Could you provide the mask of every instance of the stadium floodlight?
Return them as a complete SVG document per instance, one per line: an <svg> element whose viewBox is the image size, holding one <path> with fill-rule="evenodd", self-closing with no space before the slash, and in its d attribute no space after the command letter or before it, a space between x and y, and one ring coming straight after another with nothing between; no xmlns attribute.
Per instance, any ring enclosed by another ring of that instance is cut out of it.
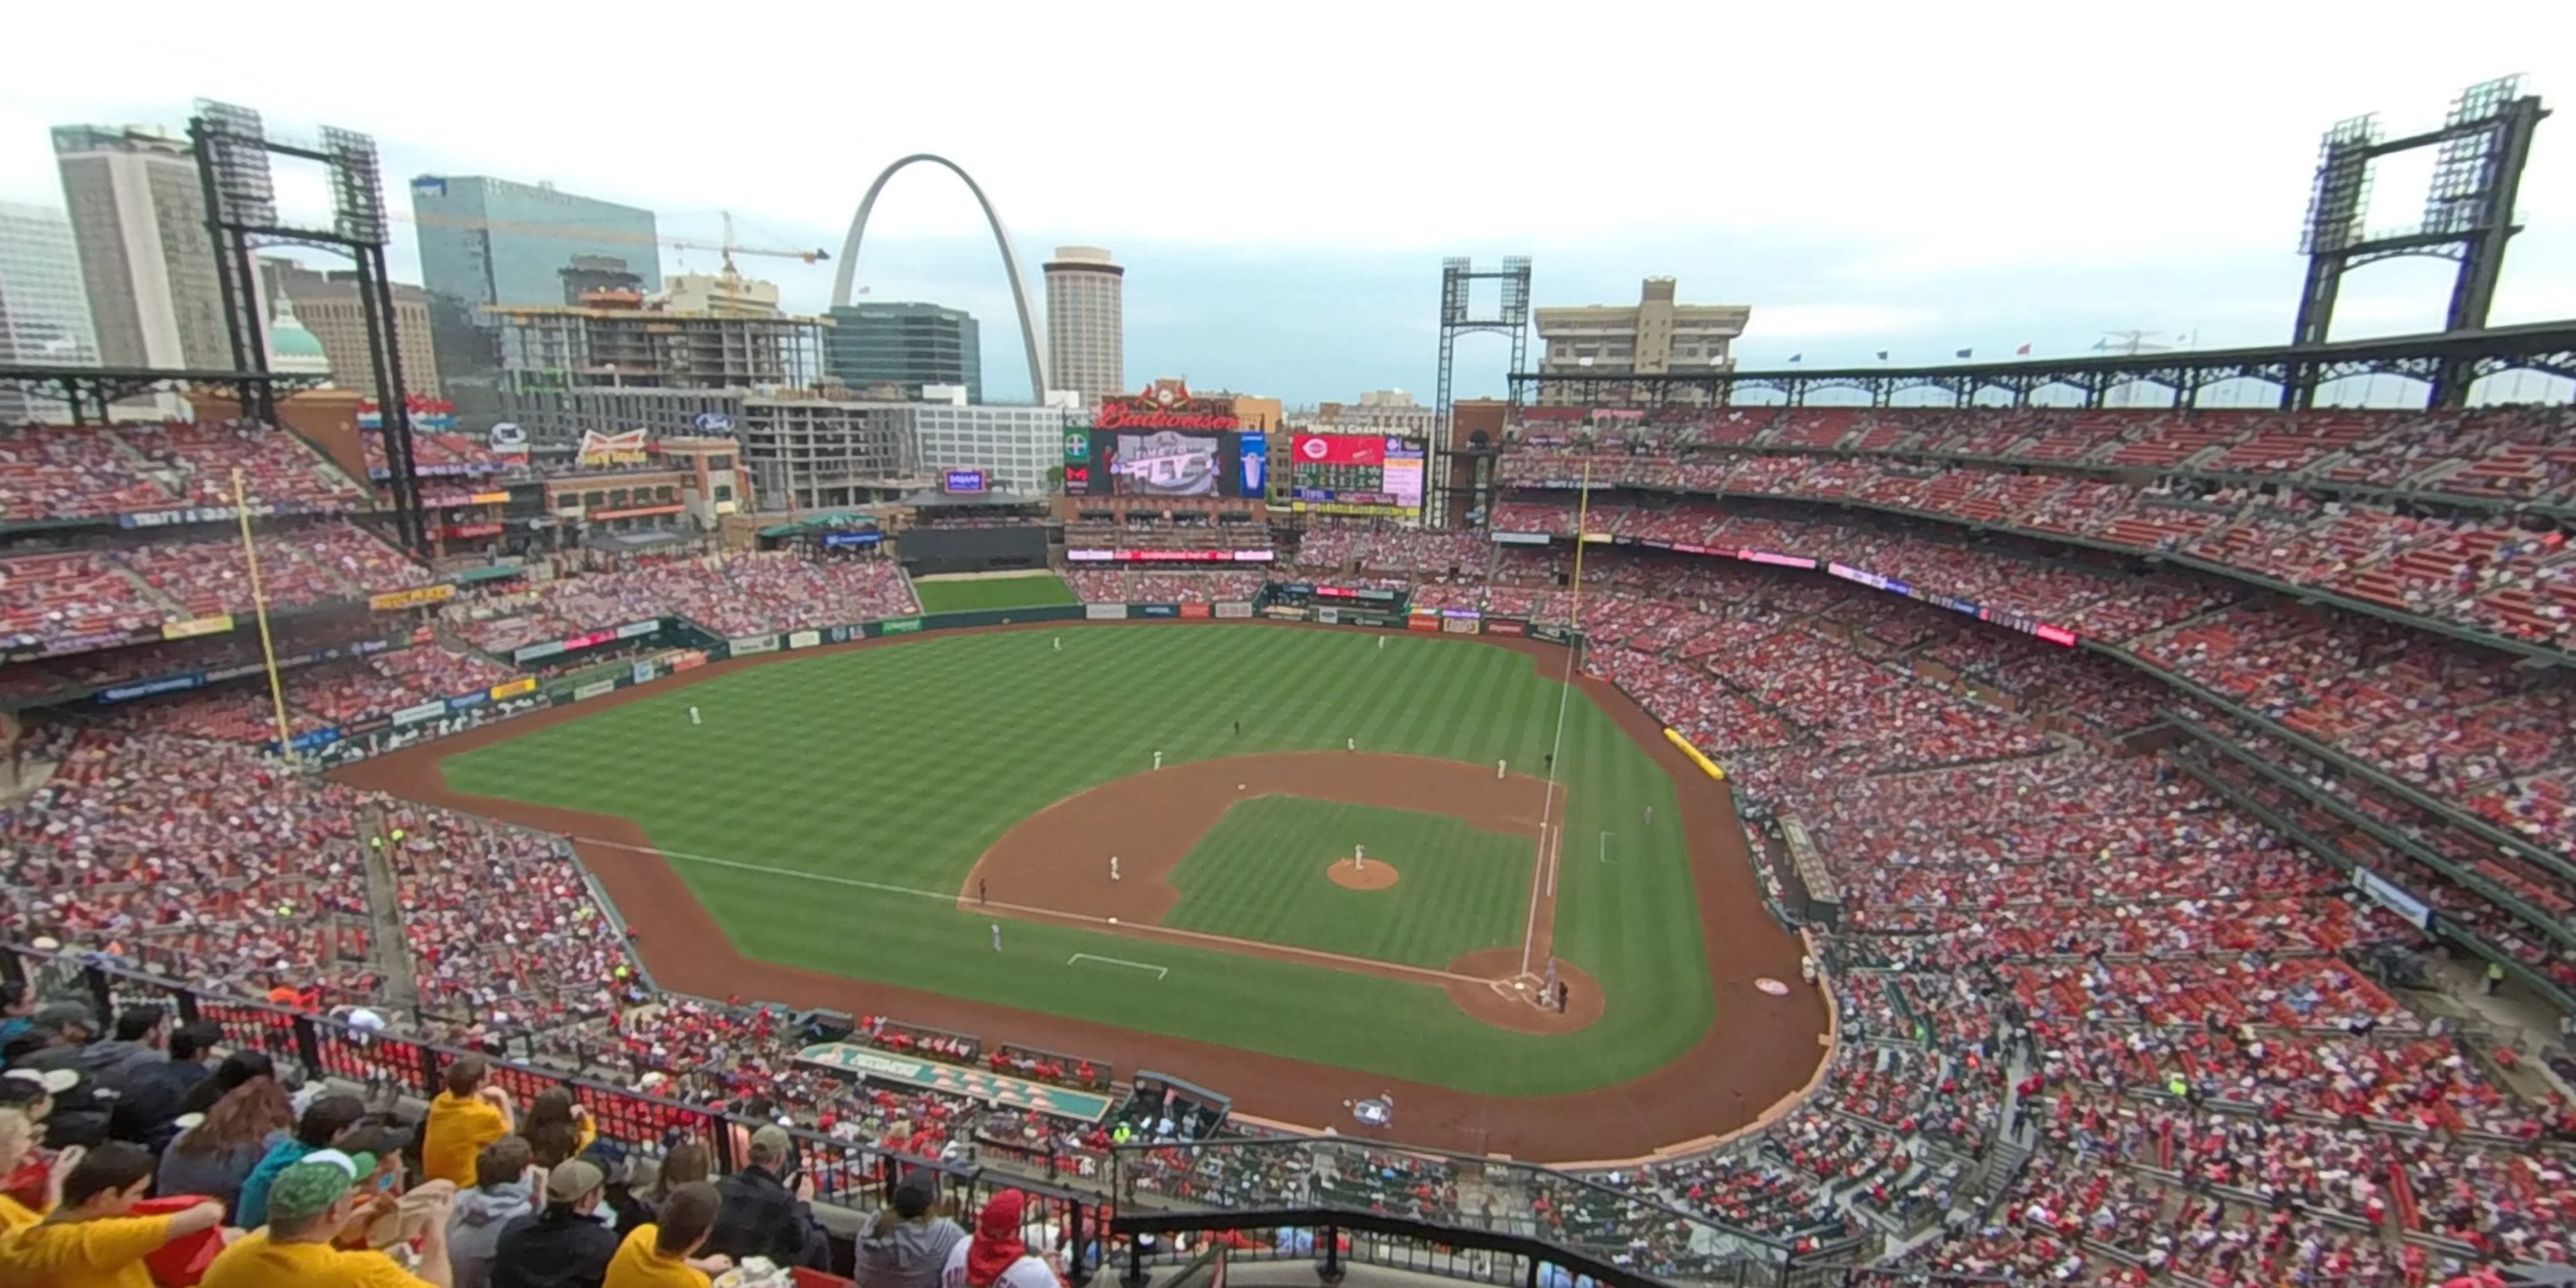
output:
<svg viewBox="0 0 2576 1288"><path fill-rule="evenodd" d="M2367 210L2375 145L2381 136L2375 113L2340 121L2323 134L2300 249L2303 254L2329 254L2341 251L2360 238L2361 222Z"/></svg>
<svg viewBox="0 0 2576 1288"><path fill-rule="evenodd" d="M259 112L243 106L202 99L196 102L196 121L204 131L214 178L215 196L224 222L255 227L276 226L278 214L263 121Z"/></svg>
<svg viewBox="0 0 2576 1288"><path fill-rule="evenodd" d="M384 245L387 240L383 192L375 142L370 135L327 125L322 128L324 149L329 156L334 200L334 226L341 238L372 245Z"/></svg>

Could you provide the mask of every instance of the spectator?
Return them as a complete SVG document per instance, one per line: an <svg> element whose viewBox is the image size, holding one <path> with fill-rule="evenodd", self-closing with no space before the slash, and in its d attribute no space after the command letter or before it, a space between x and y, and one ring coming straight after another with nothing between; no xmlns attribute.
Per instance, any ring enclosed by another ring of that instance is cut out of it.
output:
<svg viewBox="0 0 2576 1288"><path fill-rule="evenodd" d="M586 1109L577 1103L568 1088L550 1087L533 1098L526 1120L521 1124L521 1132L532 1148L535 1166L550 1169L583 1152L596 1138L597 1130Z"/></svg>
<svg viewBox="0 0 2576 1288"><path fill-rule="evenodd" d="M828 1267L823 1233L809 1206L813 1193L812 1177L795 1174L793 1143L785 1129L773 1123L764 1125L751 1135L747 1166L716 1183L724 1204L707 1243L711 1249L735 1259L761 1256L781 1266Z"/></svg>
<svg viewBox="0 0 2576 1288"><path fill-rule="evenodd" d="M275 1080L274 1062L266 1053L253 1050L241 1050L226 1056L210 1076L191 1088L181 1102L181 1114L205 1114L234 1089L254 1080L264 1078Z"/></svg>
<svg viewBox="0 0 2576 1288"><path fill-rule="evenodd" d="M473 1180L475 1159L483 1147L515 1130L515 1115L506 1092L488 1082L489 1062L483 1055L465 1055L452 1062L445 1074L445 1090L432 1101L425 1124L421 1168L428 1180L447 1180L462 1188Z"/></svg>
<svg viewBox="0 0 2576 1288"><path fill-rule="evenodd" d="M217 1227L224 1217L221 1203L208 1201L171 1214L136 1216L129 1214L152 1186L153 1158L147 1150L127 1142L108 1142L82 1156L62 1182L61 1203L43 1219L0 1242L0 1283L37 1288L149 1283L140 1263L146 1256L178 1238Z"/></svg>
<svg viewBox="0 0 2576 1288"><path fill-rule="evenodd" d="M714 1185L695 1181L670 1190L656 1223L640 1226L629 1232L613 1255L603 1281L606 1288L707 1288L712 1274L731 1268L730 1259L719 1253L700 1258L696 1255L709 1241L721 1201Z"/></svg>
<svg viewBox="0 0 2576 1288"><path fill-rule="evenodd" d="M707 1145L697 1141L686 1141L671 1147L660 1163L653 1181L645 1190L635 1196L646 1221L653 1220L670 1194L680 1186L708 1181L712 1175L711 1156Z"/></svg>
<svg viewBox="0 0 2576 1288"><path fill-rule="evenodd" d="M989 1200L979 1217L974 1236L951 1253L950 1268L963 1268L965 1286L972 1288L1059 1288L1059 1280L1043 1259L1030 1255L1022 1223L1026 1200L1022 1191L1005 1189Z"/></svg>
<svg viewBox="0 0 2576 1288"><path fill-rule="evenodd" d="M42 1191L34 1204L22 1203L17 1196L0 1191L0 1239L36 1222L58 1205L60 1186L68 1171L79 1162L83 1151L73 1147L56 1155L50 1167ZM20 1109L0 1107L0 1178L12 1175L34 1155L41 1127Z"/></svg>
<svg viewBox="0 0 2576 1288"><path fill-rule="evenodd" d="M425 1223L413 1272L407 1272L384 1252L367 1249L343 1250L333 1244L344 1228L362 1222L373 1196L356 1182L378 1164L372 1157L322 1149L279 1172L269 1199L269 1223L229 1245L209 1268L199 1288L271 1288L275 1285L363 1285L367 1288L401 1288L406 1285L450 1288L452 1278L446 1243L446 1199L438 1194L425 1199Z"/></svg>
<svg viewBox="0 0 2576 1288"><path fill-rule="evenodd" d="M489 1288L600 1288L620 1239L597 1218L606 1190L605 1172L586 1159L574 1158L548 1172L544 1210L512 1219L498 1234Z"/></svg>
<svg viewBox="0 0 2576 1288"><path fill-rule="evenodd" d="M235 1224L243 1228L255 1228L267 1222L267 1195L276 1177L287 1167L318 1150L340 1146L365 1116L364 1104L356 1097L348 1095L324 1095L306 1106L294 1134L276 1140L243 1181L234 1213Z"/></svg>
<svg viewBox="0 0 2576 1288"><path fill-rule="evenodd" d="M223 1040L222 1027L207 1020L182 1024L169 1034L167 1059L135 1069L110 1115L110 1135L141 1144L159 1154L178 1131L174 1122L191 1093L212 1074L213 1048Z"/></svg>
<svg viewBox="0 0 2576 1288"><path fill-rule="evenodd" d="M32 985L28 983L0 983L0 1050L32 1028L36 1005Z"/></svg>
<svg viewBox="0 0 2576 1288"><path fill-rule="evenodd" d="M200 1121L178 1133L161 1159L159 1178L162 1193L203 1194L221 1201L228 1210L235 1204L245 1180L295 1120L287 1095L272 1075L262 1074L245 1080L224 1095Z"/></svg>
<svg viewBox="0 0 2576 1288"><path fill-rule="evenodd" d="M31 1030L45 1045L15 1061L16 1067L39 1072L66 1071L79 1075L79 1083L54 1093L54 1109L48 1118L47 1145L55 1149L74 1144L93 1146L106 1141L108 1120L124 1071L139 1062L130 1044L96 1040L101 1030L91 1009L81 1002L48 1003L35 1013Z"/></svg>
<svg viewBox="0 0 2576 1288"><path fill-rule="evenodd" d="M481 1150L476 1162L475 1187L457 1194L448 1237L454 1288L488 1288L495 1259L496 1243L506 1223L534 1212L532 1150L526 1138L507 1135Z"/></svg>
<svg viewBox="0 0 2576 1288"><path fill-rule="evenodd" d="M934 1174L923 1168L907 1173L894 1189L892 1207L880 1211L859 1240L856 1251L857 1278L860 1288L938 1288L951 1252L967 1235L954 1221L930 1214L936 1197Z"/></svg>

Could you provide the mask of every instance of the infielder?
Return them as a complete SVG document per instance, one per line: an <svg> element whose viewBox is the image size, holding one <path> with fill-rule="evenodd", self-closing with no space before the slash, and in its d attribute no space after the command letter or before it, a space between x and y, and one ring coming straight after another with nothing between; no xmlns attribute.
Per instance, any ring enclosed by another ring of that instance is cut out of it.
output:
<svg viewBox="0 0 2576 1288"><path fill-rule="evenodd" d="M1158 770L1162 767L1163 759L1163 752L1158 750L1153 753L1153 769Z"/></svg>
<svg viewBox="0 0 2576 1288"><path fill-rule="evenodd" d="M992 950L998 952L1002 950L1001 931L998 923L991 923L990 928Z"/></svg>
<svg viewBox="0 0 2576 1288"><path fill-rule="evenodd" d="M701 725L702 721L699 708L692 704L688 709L689 718L693 726Z"/></svg>

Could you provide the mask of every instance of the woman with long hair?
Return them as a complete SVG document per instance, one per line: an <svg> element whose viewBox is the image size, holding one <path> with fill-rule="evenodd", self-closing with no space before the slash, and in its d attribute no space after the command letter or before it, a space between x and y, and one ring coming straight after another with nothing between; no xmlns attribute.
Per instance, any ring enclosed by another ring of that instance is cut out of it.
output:
<svg viewBox="0 0 2576 1288"><path fill-rule="evenodd" d="M275 1081L274 1061L264 1053L253 1049L233 1052L219 1063L213 1074L199 1081L180 1102L180 1115L207 1114L221 1098L245 1083L262 1078Z"/></svg>
<svg viewBox="0 0 2576 1288"><path fill-rule="evenodd" d="M711 1153L704 1143L692 1140L673 1145L662 1160L651 1185L634 1196L649 1210L657 1212L672 1191L682 1185L709 1179L711 1174Z"/></svg>
<svg viewBox="0 0 2576 1288"><path fill-rule="evenodd" d="M596 1137L596 1127L585 1108L578 1104L568 1087L549 1087L537 1094L520 1126L520 1133L531 1146L536 1166L549 1170L586 1150Z"/></svg>
<svg viewBox="0 0 2576 1288"><path fill-rule="evenodd" d="M161 1159L156 1183L158 1193L203 1195L221 1201L229 1213L236 1203L243 1184L261 1159L295 1125L291 1102L271 1071L252 1074L223 1093L199 1120L175 1137Z"/></svg>

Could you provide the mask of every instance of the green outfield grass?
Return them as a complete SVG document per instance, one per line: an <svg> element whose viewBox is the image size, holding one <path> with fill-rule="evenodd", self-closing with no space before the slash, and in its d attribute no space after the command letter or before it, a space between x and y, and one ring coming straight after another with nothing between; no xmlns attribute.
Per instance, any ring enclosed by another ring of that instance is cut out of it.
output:
<svg viewBox="0 0 2576 1288"><path fill-rule="evenodd" d="M978 856L1018 821L1064 796L1149 768L1156 748L1175 761L1252 752L1337 749L1353 734L1365 749L1537 767L1550 749L1564 688L1522 654L1470 640L1336 630L1180 624L1087 627L1050 631L934 635L861 650L775 660L682 689L667 690L442 761L453 788L635 818L748 956L1491 1094L1547 1095L1599 1086L1651 1071L1680 1055L1716 1017L1671 780L1585 696L1570 694L1556 764L1568 794L1555 949L1601 981L1608 1013L1578 1034L1510 1034L1465 1016L1438 987L1037 923L1012 922L1002 954L989 951L986 919L950 902ZM1112 989L1065 962L1082 951L1168 966L1165 979ZM1527 869L1497 869L1494 900L1525 898ZM1595 860L1606 831L1612 863Z"/></svg>
<svg viewBox="0 0 2576 1288"><path fill-rule="evenodd" d="M1482 829L1454 816L1286 796L1256 798L1231 807L1167 878L1182 896L1162 922L1168 926L1442 969L1469 950L1517 945L1524 930L1535 850L1535 837ZM1326 869L1361 845L1375 862L1394 862L1401 878L1396 885L1375 892L1342 888L1328 878Z"/></svg>
<svg viewBox="0 0 2576 1288"><path fill-rule="evenodd" d="M1072 587L1061 577L1048 571L1022 575L954 580L915 581L915 589L926 613L1060 605L1080 602Z"/></svg>

